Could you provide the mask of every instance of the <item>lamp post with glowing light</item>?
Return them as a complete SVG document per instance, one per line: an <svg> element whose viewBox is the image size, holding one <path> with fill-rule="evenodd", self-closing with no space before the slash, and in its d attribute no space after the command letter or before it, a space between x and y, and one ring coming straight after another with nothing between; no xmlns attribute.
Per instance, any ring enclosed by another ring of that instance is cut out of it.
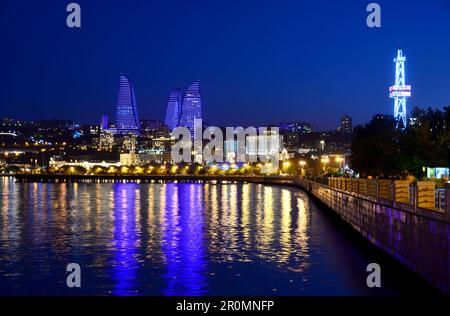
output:
<svg viewBox="0 0 450 316"><path fill-rule="evenodd" d="M282 164L282 172L285 174L289 174L291 163L288 161L284 161Z"/></svg>
<svg viewBox="0 0 450 316"><path fill-rule="evenodd" d="M329 161L329 160L328 156L324 156L321 158L321 162L323 163L323 171L326 172L326 165Z"/></svg>
<svg viewBox="0 0 450 316"><path fill-rule="evenodd" d="M299 165L301 166L301 170L300 175L303 176L304 174L304 166L306 165L306 161L301 160L300 162L299 160Z"/></svg>

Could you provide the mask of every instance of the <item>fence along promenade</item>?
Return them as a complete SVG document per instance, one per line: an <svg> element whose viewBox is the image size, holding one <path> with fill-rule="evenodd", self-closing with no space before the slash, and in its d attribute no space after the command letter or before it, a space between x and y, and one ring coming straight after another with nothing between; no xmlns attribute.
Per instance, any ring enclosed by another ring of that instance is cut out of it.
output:
<svg viewBox="0 0 450 316"><path fill-rule="evenodd" d="M415 209L419 208L441 212L445 212L450 201L449 196L450 184L447 183L444 188L437 188L435 181L420 181L414 182L406 180L365 179L355 178L329 177L314 181L327 185L332 188L350 192L373 198L381 203L400 206L402 204L410 206Z"/></svg>
<svg viewBox="0 0 450 316"><path fill-rule="evenodd" d="M403 180L380 180L345 178L312 178L297 178L293 181L304 188L337 214L368 240L395 258L446 294L450 294L450 186L448 182L443 189L437 189L435 183L431 181L421 181L414 183Z"/></svg>

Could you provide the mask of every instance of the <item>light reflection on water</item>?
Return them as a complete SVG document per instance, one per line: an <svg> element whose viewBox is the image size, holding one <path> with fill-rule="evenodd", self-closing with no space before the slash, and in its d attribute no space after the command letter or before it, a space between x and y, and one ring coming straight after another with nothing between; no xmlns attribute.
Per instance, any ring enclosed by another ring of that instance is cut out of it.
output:
<svg viewBox="0 0 450 316"><path fill-rule="evenodd" d="M305 193L294 188L253 184L227 184L169 183L140 184L132 183L70 184L15 183L11 178L0 178L0 294L83 294L146 295L293 295L374 294L365 285L365 267L372 259L354 244L338 225L329 219ZM66 265L72 262L80 263L82 270L82 289L68 289L65 285ZM386 293L398 293L395 282L387 282Z"/></svg>

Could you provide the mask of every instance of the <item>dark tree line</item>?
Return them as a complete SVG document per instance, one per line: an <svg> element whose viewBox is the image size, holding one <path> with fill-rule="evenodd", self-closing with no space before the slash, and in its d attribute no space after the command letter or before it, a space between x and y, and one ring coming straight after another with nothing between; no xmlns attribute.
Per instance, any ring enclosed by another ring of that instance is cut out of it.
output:
<svg viewBox="0 0 450 316"><path fill-rule="evenodd" d="M411 114L412 123L403 129L399 128L399 123L392 116L382 115L375 115L369 123L362 126L357 126L354 131L354 137L351 148L352 152L351 167L363 177L371 176L382 177L404 177L411 175L420 178L426 175L422 167L429 166L450 167L450 107L446 107L442 110L424 109L414 108Z"/></svg>

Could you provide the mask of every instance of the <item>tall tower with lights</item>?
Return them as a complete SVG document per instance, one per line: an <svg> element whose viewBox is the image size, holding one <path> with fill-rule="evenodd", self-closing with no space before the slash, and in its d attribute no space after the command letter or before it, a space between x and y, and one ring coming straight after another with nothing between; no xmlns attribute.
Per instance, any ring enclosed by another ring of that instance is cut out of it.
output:
<svg viewBox="0 0 450 316"><path fill-rule="evenodd" d="M182 105L181 115L180 117L179 126L183 126L188 128L191 132L192 137L194 137L194 130L195 128L194 123L195 119L202 119L202 104L200 90L200 81L194 81L188 88L185 93L183 98Z"/></svg>
<svg viewBox="0 0 450 316"><path fill-rule="evenodd" d="M139 136L140 130L140 123L137 111L135 94L133 86L128 78L124 75L120 75L120 80L119 91L117 101L116 127L119 134L126 134L131 133Z"/></svg>
<svg viewBox="0 0 450 316"><path fill-rule="evenodd" d="M411 86L405 84L405 64L406 58L403 54L402 50L397 50L397 57L393 59L396 64L395 84L389 88L389 97L394 99L394 117L400 121L401 121L403 125L402 128L405 128L407 126L406 107L406 99L411 96Z"/></svg>
<svg viewBox="0 0 450 316"><path fill-rule="evenodd" d="M182 106L181 97L181 91L180 89L176 89L171 92L167 105L165 121L165 125L167 125L171 131L179 125L180 118L181 114L181 104Z"/></svg>

